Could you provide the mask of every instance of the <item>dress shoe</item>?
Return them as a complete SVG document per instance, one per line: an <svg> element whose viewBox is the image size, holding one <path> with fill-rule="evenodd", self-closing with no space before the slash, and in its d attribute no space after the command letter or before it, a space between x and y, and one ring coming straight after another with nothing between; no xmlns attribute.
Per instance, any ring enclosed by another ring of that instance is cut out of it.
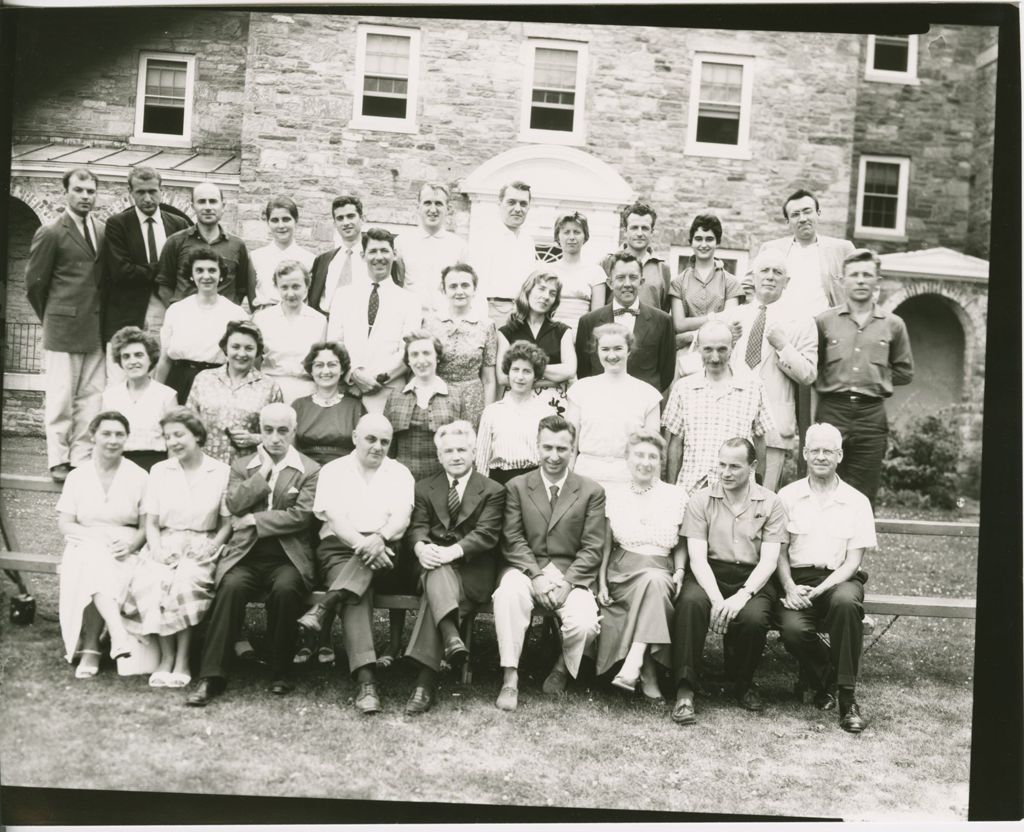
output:
<svg viewBox="0 0 1024 832"><path fill-rule="evenodd" d="M837 705L837 701L834 695L825 690L820 690L815 693L812 700L815 707L820 710L831 710L835 709Z"/></svg>
<svg viewBox="0 0 1024 832"><path fill-rule="evenodd" d="M404 713L409 716L416 716L427 712L430 708L432 704L432 692L430 688L421 686L416 686L406 703Z"/></svg>
<svg viewBox="0 0 1024 832"><path fill-rule="evenodd" d="M210 703L210 701L222 692L225 686L224 680L217 677L204 677L199 680L194 690L190 693L186 699L186 705L194 707L204 707Z"/></svg>
<svg viewBox="0 0 1024 832"><path fill-rule="evenodd" d="M569 677L566 670L556 667L549 673L544 682L542 688L543 692L548 695L557 695L565 692L568 684Z"/></svg>
<svg viewBox="0 0 1024 832"><path fill-rule="evenodd" d="M316 604L297 620L298 626L311 632L317 633L321 632L326 614L326 608L321 604Z"/></svg>
<svg viewBox="0 0 1024 832"><path fill-rule="evenodd" d="M462 638L458 636L453 636L445 642L444 653L445 660L453 667L459 667L469 658L469 652Z"/></svg>
<svg viewBox="0 0 1024 832"><path fill-rule="evenodd" d="M516 710L518 702L518 688L511 686L503 686L495 703L497 708L506 711L512 711Z"/></svg>
<svg viewBox="0 0 1024 832"><path fill-rule="evenodd" d="M866 725L866 722L860 713L858 704L855 701L847 705L840 704L840 718L839 723L841 728L846 731L852 733L861 733Z"/></svg>
<svg viewBox="0 0 1024 832"><path fill-rule="evenodd" d="M680 725L692 725L696 723L695 709L693 703L689 701L683 700L677 702L674 707L671 716L672 721Z"/></svg>
<svg viewBox="0 0 1024 832"><path fill-rule="evenodd" d="M764 708L764 704L761 698L759 690L756 685L751 684L744 692L737 697L737 701L740 706L746 710L753 712L761 712Z"/></svg>
<svg viewBox="0 0 1024 832"><path fill-rule="evenodd" d="M376 683L361 683L359 687L359 691L354 703L357 710L364 715L370 715L378 713L382 710L380 701L375 684Z"/></svg>
<svg viewBox="0 0 1024 832"><path fill-rule="evenodd" d="M282 678L273 680L270 687L270 692L275 695L282 696L294 691L294 685L290 680Z"/></svg>
<svg viewBox="0 0 1024 832"><path fill-rule="evenodd" d="M620 689L630 692L635 692L636 688L639 683L639 677L629 678L619 674L614 677L611 682L612 685Z"/></svg>
<svg viewBox="0 0 1024 832"><path fill-rule="evenodd" d="M63 483L72 469L71 463L61 463L50 468L49 471L51 477L54 482Z"/></svg>

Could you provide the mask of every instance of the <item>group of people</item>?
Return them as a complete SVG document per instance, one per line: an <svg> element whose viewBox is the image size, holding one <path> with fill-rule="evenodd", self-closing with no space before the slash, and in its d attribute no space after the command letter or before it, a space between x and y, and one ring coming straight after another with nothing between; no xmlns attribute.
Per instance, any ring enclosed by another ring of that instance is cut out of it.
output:
<svg viewBox="0 0 1024 832"><path fill-rule="evenodd" d="M801 189L782 203L793 236L765 243L742 279L729 274L715 254L724 232L716 215L697 214L690 226L693 256L677 279L650 248L657 213L640 201L622 210L623 246L597 262L582 256L590 227L579 211L559 215L553 231L563 259L542 265L524 228L532 189L518 180L500 189L496 222L476 254L446 228L449 193L444 184L427 182L419 191L419 228L399 235L363 225L363 205L356 195L337 196L330 205L340 245L316 256L294 243L298 206L286 196L271 198L264 212L272 242L252 252L222 228L223 196L214 184L193 189L194 227L161 201L159 172L137 167L128 177L133 206L104 225L93 217L97 177L83 167L66 173L67 211L33 239L26 276L29 299L44 324L48 460L53 478L66 481L58 509L67 544L61 583L61 621L67 654L80 678L96 675L104 627L113 658L132 652L133 636L155 638L160 653L151 686L189 685L191 630L202 621L206 630L192 705L205 705L222 690L230 657L252 652L241 631L246 601L268 591L266 656L276 694L290 691L294 661L333 658L329 633L339 616L361 713L380 711L376 672L401 655L405 613L392 610L388 648L378 657L372 639L373 592L423 594L406 654L422 668L405 712L427 711L442 662L457 665L468 657L460 628L471 607L492 598L503 680L497 707L516 709L520 653L535 606L554 611L560 622L562 654L544 683L545 693L562 692L586 655L620 687L660 699L659 666L673 674L676 723L692 724L700 658L708 629L725 634L726 668L741 706L763 707L753 677L768 628L775 622L800 662L800 683L821 707L838 707L843 728L859 732L864 724L854 697L860 642L863 550L874 545L872 508L886 442L884 399L913 376L909 339L901 319L876 305L880 261L875 253L817 234L818 199ZM779 489L783 468L805 428L808 476ZM315 586L327 589L321 601L304 612L305 598ZM816 638L819 624L831 635L831 653ZM814 426L800 408L815 399Z"/></svg>

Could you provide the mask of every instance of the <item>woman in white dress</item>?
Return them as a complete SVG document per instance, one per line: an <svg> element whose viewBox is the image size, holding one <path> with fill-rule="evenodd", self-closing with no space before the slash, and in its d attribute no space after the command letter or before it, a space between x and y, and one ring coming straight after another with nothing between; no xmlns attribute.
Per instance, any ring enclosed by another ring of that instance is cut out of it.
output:
<svg viewBox="0 0 1024 832"><path fill-rule="evenodd" d="M627 436L641 428L657 434L659 426L661 394L656 388L627 374L628 355L633 343L633 334L621 324L609 323L597 327L593 332L596 354L603 368L602 374L579 380L568 389L567 396L569 407L566 418L576 425L578 437L577 456L574 469L577 474L594 479L606 487L614 483L629 483L630 477L625 458Z"/></svg>
<svg viewBox="0 0 1024 832"><path fill-rule="evenodd" d="M146 472L123 456L123 449L129 434L128 420L119 412L103 411L91 421L89 428L94 445L91 459L69 473L57 505L59 530L65 537L66 546L60 567L59 618L67 661L80 657L75 677L81 679L94 677L99 669L101 632L105 625L110 635L110 654L113 659L130 655L131 646L118 606L130 576L136 553L143 546L145 517L142 506L147 480Z"/></svg>
<svg viewBox="0 0 1024 832"><path fill-rule="evenodd" d="M230 514L223 502L230 473L227 465L202 453L207 431L195 413L187 408L175 408L161 420L169 458L152 468L144 502L146 546L141 552L122 606L129 632L157 635L161 654L157 669L149 678L152 687L185 687L189 682L189 652L192 627L199 623L212 602L216 563L231 532Z"/></svg>
<svg viewBox="0 0 1024 832"><path fill-rule="evenodd" d="M598 263L584 261L581 255L584 246L589 239L589 225L585 216L578 211L558 216L554 225L554 238L563 252L561 259L549 266L560 279L562 284L561 301L555 319L566 324L576 331L578 321L581 316L596 307L594 287L605 285L607 276Z"/></svg>
<svg viewBox="0 0 1024 832"><path fill-rule="evenodd" d="M130 431L124 446L124 456L148 472L153 464L166 458L165 445L159 423L160 418L170 409L177 406L176 393L173 389L152 379L150 373L159 358L159 345L155 336L135 326L127 326L118 330L111 339L111 351L114 362L122 369L125 378L108 386L102 393L101 410L121 412L128 420Z"/></svg>
<svg viewBox="0 0 1024 832"><path fill-rule="evenodd" d="M686 559L686 543L679 533L688 496L683 489L659 480L666 444L658 433L639 430L627 438L626 462L631 476L629 484L620 484L607 489L606 509L608 527L599 578L598 602L604 607L597 659L597 675L605 674L619 661L623 665L611 684L633 692L639 684L645 696L653 701L662 699L655 663L671 668L671 629L674 599L681 589Z"/></svg>
<svg viewBox="0 0 1024 832"><path fill-rule="evenodd" d="M269 243L252 251L250 257L257 279L253 304L254 312L278 304L281 300L275 277L276 268L284 261L298 261L309 271L315 258L314 252L295 244L295 234L299 216L298 207L294 200L288 196L278 195L269 200L264 211L264 218L271 236Z"/></svg>
<svg viewBox="0 0 1024 832"><path fill-rule="evenodd" d="M302 397L311 395L316 387L304 367L304 360L313 344L323 340L326 332L327 318L305 303L310 283L310 272L303 263L293 260L286 260L278 263L273 276L273 284L280 297L280 303L264 308L254 314L253 321L262 333L264 341L262 372L276 381L281 390L284 402L289 404Z"/></svg>

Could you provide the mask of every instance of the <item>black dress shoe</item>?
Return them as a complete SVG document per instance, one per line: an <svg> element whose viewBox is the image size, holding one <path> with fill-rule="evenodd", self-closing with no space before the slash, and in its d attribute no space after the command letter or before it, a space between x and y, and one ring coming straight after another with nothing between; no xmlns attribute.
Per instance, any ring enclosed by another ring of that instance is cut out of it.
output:
<svg viewBox="0 0 1024 832"><path fill-rule="evenodd" d="M204 677L199 680L196 686L186 699L186 705L194 707L204 707L224 690L225 686L225 680L217 677Z"/></svg>
<svg viewBox="0 0 1024 832"><path fill-rule="evenodd" d="M404 711L406 715L413 716L419 715L427 712L430 708L432 704L432 692L430 688L417 685L407 701Z"/></svg>
<svg viewBox="0 0 1024 832"><path fill-rule="evenodd" d="M318 603L312 607L298 619L297 623L299 627L314 633L320 633L323 628L323 624L326 613L326 609L323 605Z"/></svg>
<svg viewBox="0 0 1024 832"><path fill-rule="evenodd" d="M294 685L290 680L281 678L272 681L270 688L270 692L275 695L282 696L294 691Z"/></svg>
<svg viewBox="0 0 1024 832"><path fill-rule="evenodd" d="M468 659L469 652L462 638L458 636L453 636L445 643L444 654L445 660L454 667L458 667Z"/></svg>
<svg viewBox="0 0 1024 832"><path fill-rule="evenodd" d="M837 702L835 696L826 690L819 690L814 695L812 700L815 707L821 710L832 710L836 708Z"/></svg>
<svg viewBox="0 0 1024 832"><path fill-rule="evenodd" d="M381 712L381 703L376 688L375 683L361 683L359 687L359 691L354 703L357 710L364 715L371 715Z"/></svg>
<svg viewBox="0 0 1024 832"><path fill-rule="evenodd" d="M746 710L753 712L761 712L764 708L764 704L761 698L759 690L756 685L751 684L743 693L737 696L737 701L740 706Z"/></svg>
<svg viewBox="0 0 1024 832"><path fill-rule="evenodd" d="M862 732L867 723L860 713L858 704L854 702L847 705L840 704L840 727L844 730L851 733L858 733Z"/></svg>

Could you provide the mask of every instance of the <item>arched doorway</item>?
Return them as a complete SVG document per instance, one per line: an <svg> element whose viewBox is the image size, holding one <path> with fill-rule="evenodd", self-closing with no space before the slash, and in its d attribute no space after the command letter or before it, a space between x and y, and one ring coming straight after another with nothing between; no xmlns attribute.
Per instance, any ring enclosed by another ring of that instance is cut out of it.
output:
<svg viewBox="0 0 1024 832"><path fill-rule="evenodd" d="M943 408L960 405L964 396L965 350L965 332L953 303L945 297L935 294L919 294L905 300L894 310L906 323L910 338L915 368L914 381L909 385L896 388L887 410L891 421L898 425L915 415L937 411Z"/></svg>

